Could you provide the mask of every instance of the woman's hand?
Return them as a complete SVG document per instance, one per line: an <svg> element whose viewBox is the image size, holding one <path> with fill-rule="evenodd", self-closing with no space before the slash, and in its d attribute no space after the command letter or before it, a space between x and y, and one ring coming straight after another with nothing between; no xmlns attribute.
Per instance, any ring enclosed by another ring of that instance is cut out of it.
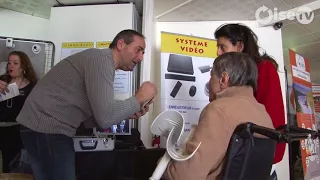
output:
<svg viewBox="0 0 320 180"><path fill-rule="evenodd" d="M6 82L5 82L1 80L0 81L0 93L5 94L5 92L9 92L8 87L7 89L8 85Z"/></svg>

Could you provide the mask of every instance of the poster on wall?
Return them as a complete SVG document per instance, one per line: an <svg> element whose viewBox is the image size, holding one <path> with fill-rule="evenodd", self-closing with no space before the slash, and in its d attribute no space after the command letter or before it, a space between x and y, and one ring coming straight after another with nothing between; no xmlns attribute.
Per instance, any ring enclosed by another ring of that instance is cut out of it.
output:
<svg viewBox="0 0 320 180"><path fill-rule="evenodd" d="M60 60L61 60L71 55L82 51L86 49L93 48L94 48L94 42L63 42L62 45Z"/></svg>
<svg viewBox="0 0 320 180"><path fill-rule="evenodd" d="M294 105L296 113L297 119L297 123L299 127L312 130L318 130L317 126L316 119L314 111L315 107L313 96L312 85L310 73L310 65L308 60L291 50L289 50L290 64L292 75L292 82ZM300 145L304 177L305 180L314 180L320 178L319 140L317 139L313 140L308 138L300 141Z"/></svg>
<svg viewBox="0 0 320 180"><path fill-rule="evenodd" d="M318 130L320 130L320 84L313 84L312 89L313 92L314 106L316 121Z"/></svg>
<svg viewBox="0 0 320 180"><path fill-rule="evenodd" d="M96 48L102 49L105 48L109 48L109 47L111 43L110 41L98 41L100 42L96 42Z"/></svg>
<svg viewBox="0 0 320 180"><path fill-rule="evenodd" d="M215 40L198 37L165 32L161 32L161 111L170 110L175 110L181 112L185 119L184 137L186 137L191 128L192 124L197 124L199 119L200 114L203 109L209 102L209 88L210 73L215 57L216 59L217 46Z"/></svg>
<svg viewBox="0 0 320 180"><path fill-rule="evenodd" d="M114 88L114 92L117 93L128 93L129 91L129 73L131 73L127 71L117 70L115 71ZM96 48L102 49L107 48L109 48L109 45L112 43L109 41L99 41L101 42L96 42Z"/></svg>

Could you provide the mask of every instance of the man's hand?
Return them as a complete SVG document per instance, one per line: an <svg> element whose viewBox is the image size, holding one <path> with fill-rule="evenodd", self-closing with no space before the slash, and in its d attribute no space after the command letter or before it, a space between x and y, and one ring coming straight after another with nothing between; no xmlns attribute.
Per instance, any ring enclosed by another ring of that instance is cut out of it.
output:
<svg viewBox="0 0 320 180"><path fill-rule="evenodd" d="M157 88L153 83L149 82L144 82L137 91L135 95L141 106L142 106L150 100L154 98L157 94Z"/></svg>
<svg viewBox="0 0 320 180"><path fill-rule="evenodd" d="M141 110L137 112L129 118L132 119L139 119L140 117L144 115L148 112L149 112L149 107L151 103L152 105L153 101L152 99L150 102L148 102L144 107L143 106Z"/></svg>
<svg viewBox="0 0 320 180"><path fill-rule="evenodd" d="M7 89L8 85L6 82L5 82L1 80L0 81L0 93L5 94L5 92L9 92L8 87Z"/></svg>

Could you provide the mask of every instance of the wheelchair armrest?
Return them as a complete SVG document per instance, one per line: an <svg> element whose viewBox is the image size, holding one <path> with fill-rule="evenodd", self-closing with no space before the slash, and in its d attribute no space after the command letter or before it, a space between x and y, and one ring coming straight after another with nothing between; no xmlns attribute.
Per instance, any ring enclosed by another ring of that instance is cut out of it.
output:
<svg viewBox="0 0 320 180"><path fill-rule="evenodd" d="M316 131L309 130L301 128L286 126L288 125L282 127L278 130L273 129L260 126L253 123L247 122L248 123L241 124L237 126L230 140L227 152L226 154L225 163L221 174L222 180L256 180L258 179L265 180L269 179L275 151L276 149L276 142L286 142L286 143L294 141L308 138L312 137L313 138L319 137L319 133ZM268 138L259 138L252 135L256 133L264 136ZM285 130L280 130L282 128Z"/></svg>
<svg viewBox="0 0 320 180"><path fill-rule="evenodd" d="M234 132L235 133L243 136L246 137L253 135L255 133L265 136L273 140L280 141L282 137L282 136L281 132L273 129L257 125L253 123L247 122L248 123L241 124L237 126Z"/></svg>
<svg viewBox="0 0 320 180"><path fill-rule="evenodd" d="M268 128L254 124L254 123L247 122L247 123L242 124L238 125L235 131L235 133L243 135L248 137L248 135L250 136L256 133L267 137L278 142L279 143L284 142L289 143L293 141L310 138L314 139L319 137L320 134L319 131L315 131L302 128L298 127L290 126L286 125L280 126L277 130ZM280 130L285 130L283 131Z"/></svg>

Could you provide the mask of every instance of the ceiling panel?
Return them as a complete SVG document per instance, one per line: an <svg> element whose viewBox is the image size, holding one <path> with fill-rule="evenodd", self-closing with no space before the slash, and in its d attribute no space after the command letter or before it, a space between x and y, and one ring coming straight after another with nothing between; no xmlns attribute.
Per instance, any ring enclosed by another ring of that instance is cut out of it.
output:
<svg viewBox="0 0 320 180"><path fill-rule="evenodd" d="M308 31L304 29L296 23L292 23L282 27L282 35L283 39L287 39L292 38L297 36L301 36L306 34L310 34L309 33Z"/></svg>
<svg viewBox="0 0 320 180"><path fill-rule="evenodd" d="M34 12L34 11L38 10L43 3L43 1L41 0L5 0L4 3L0 4L0 7L3 8L23 13L32 15Z"/></svg>
<svg viewBox="0 0 320 180"><path fill-rule="evenodd" d="M58 3L54 0L5 0L5 2L1 4L0 5L1 8L3 8L19 12L31 15L37 16L43 18L49 18L51 7L57 4Z"/></svg>
<svg viewBox="0 0 320 180"><path fill-rule="evenodd" d="M241 14L247 18L248 19L254 19L255 17L255 12L258 8L262 6L263 5L261 5L255 1L248 1L245 3L240 3L238 7L237 5L236 8L234 8L237 13ZM261 13L261 17L263 17L266 15L262 14Z"/></svg>
<svg viewBox="0 0 320 180"><path fill-rule="evenodd" d="M283 23L283 27L285 27L287 25L294 23L294 21L286 19L287 20L281 21Z"/></svg>
<svg viewBox="0 0 320 180"><path fill-rule="evenodd" d="M157 16L161 14L166 12L167 11L171 10L171 9L176 7L182 4L183 3L184 3L188 0L155 0L154 3L155 8L154 11L155 15Z"/></svg>
<svg viewBox="0 0 320 180"><path fill-rule="evenodd" d="M315 34L309 33L311 34L307 34L299 36L293 37L289 37L289 39L286 35L283 39L283 45L286 47L297 47L303 45L314 43L320 40L319 36L318 38ZM287 38L287 39L285 38L286 36Z"/></svg>
<svg viewBox="0 0 320 180"><path fill-rule="evenodd" d="M52 7L59 4L57 1L58 0L44 0L43 3L48 5Z"/></svg>
<svg viewBox="0 0 320 180"><path fill-rule="evenodd" d="M309 58L311 66L310 67L311 78L313 83L318 83L316 84L320 83L320 73L319 69L320 65L320 61L318 60L319 61L310 60Z"/></svg>
<svg viewBox="0 0 320 180"><path fill-rule="evenodd" d="M314 34L318 37L320 38L320 31L318 32L312 33Z"/></svg>
<svg viewBox="0 0 320 180"><path fill-rule="evenodd" d="M172 21L171 22L175 21L177 22L181 22L196 21L196 16L192 14L190 15L189 13L189 16L185 16L176 11L173 12L168 14L167 14L157 19L160 21L163 20L168 22Z"/></svg>
<svg viewBox="0 0 320 180"><path fill-rule="evenodd" d="M282 0L285 2L293 7L293 8L296 7L302 6L302 5L310 3L316 0Z"/></svg>
<svg viewBox="0 0 320 180"><path fill-rule="evenodd" d="M320 9L315 10L313 11L315 15L316 16L320 15Z"/></svg>
<svg viewBox="0 0 320 180"><path fill-rule="evenodd" d="M320 57L320 53L319 49L320 45L320 42L316 42L318 43L314 43L307 45L295 48L296 52L300 53L300 54L306 58L311 59L319 58Z"/></svg>
<svg viewBox="0 0 320 180"><path fill-rule="evenodd" d="M127 2L131 2L135 3L137 9L140 15L142 15L143 1L144 0L59 0L59 4L56 0L5 0L3 1L5 2L0 4L0 8L3 8L23 13L43 18L49 19L51 10L51 7L61 4L62 5L67 5L86 4L107 3Z"/></svg>
<svg viewBox="0 0 320 180"><path fill-rule="evenodd" d="M320 9L316 9L318 10L313 11L314 15L314 18L312 22L311 23L311 24L315 22L313 21L316 21L320 19ZM286 19L287 20L282 21L284 24L285 26L285 21L287 23L294 23L292 22L297 23L302 26L306 26L303 24L302 24L295 19L294 20L290 20Z"/></svg>
<svg viewBox="0 0 320 180"><path fill-rule="evenodd" d="M176 11L183 14L184 16L191 17L194 19L195 15L193 14L197 14L195 19L203 21L208 20L244 20L255 19L255 13L257 9L264 5L271 9L277 7L279 11L285 11L292 8L292 6L282 0L193 0L193 1L183 6L179 7ZM178 0L174 1L172 0L168 2L168 0L156 0L155 3L156 7L155 11L156 15L158 15L164 12L187 1L185 0ZM167 15L169 16L164 16L158 19L158 21L172 21L171 15ZM260 13L262 18L267 16L267 13Z"/></svg>
<svg viewBox="0 0 320 180"><path fill-rule="evenodd" d="M171 12L157 19L159 21L173 21L172 18L176 19L178 18L171 15L169 14L175 13L175 16L177 13L179 17L183 17L183 19L189 18L195 21L199 21L220 20L227 20L231 17L235 18L235 17L239 20L244 20L248 19L244 16L240 15L234 10L222 3L218 1L206 0L195 0L177 9L173 12Z"/></svg>
<svg viewBox="0 0 320 180"><path fill-rule="evenodd" d="M243 6L245 4L254 1L252 0L218 0L218 1L223 3L225 5L232 8L234 7L234 9L238 9L238 8Z"/></svg>
<svg viewBox="0 0 320 180"><path fill-rule="evenodd" d="M43 3L42 4L38 9L34 11L33 15L36 16L49 19L50 15L51 9L52 6L57 5L57 1L55 4L53 1L54 0L48 0Z"/></svg>
<svg viewBox="0 0 320 180"><path fill-rule="evenodd" d="M58 0L60 4L67 5L80 4L84 4L89 3L89 0Z"/></svg>
<svg viewBox="0 0 320 180"><path fill-rule="evenodd" d="M309 31L312 32L319 32L320 30L320 15L317 16L315 16L315 17L311 22L310 24L305 24L307 25L302 24L300 25Z"/></svg>
<svg viewBox="0 0 320 180"><path fill-rule="evenodd" d="M38 17L42 18L47 19L50 17L50 14L43 14L34 12L32 15Z"/></svg>
<svg viewBox="0 0 320 180"><path fill-rule="evenodd" d="M286 11L293 8L291 7L293 6L291 6L286 2L282 0L255 0L255 1L259 6L260 7L264 5L265 6L272 10L274 10L274 8L277 8L278 11Z"/></svg>
<svg viewBox="0 0 320 180"><path fill-rule="evenodd" d="M117 3L117 0L85 0L89 2L87 3Z"/></svg>
<svg viewBox="0 0 320 180"><path fill-rule="evenodd" d="M255 19L255 14L258 8L265 6L268 8L273 10L276 6L278 9L278 11L285 11L292 8L291 7L291 6L281 0L250 0L252 1L247 1L244 3L239 2L239 6L234 6L232 7L236 7L235 10L237 13L242 14L243 14L250 19ZM261 13L259 17L263 18L268 16L268 13ZM223 3L225 3L224 0ZM239 7L241 8L238 8Z"/></svg>

